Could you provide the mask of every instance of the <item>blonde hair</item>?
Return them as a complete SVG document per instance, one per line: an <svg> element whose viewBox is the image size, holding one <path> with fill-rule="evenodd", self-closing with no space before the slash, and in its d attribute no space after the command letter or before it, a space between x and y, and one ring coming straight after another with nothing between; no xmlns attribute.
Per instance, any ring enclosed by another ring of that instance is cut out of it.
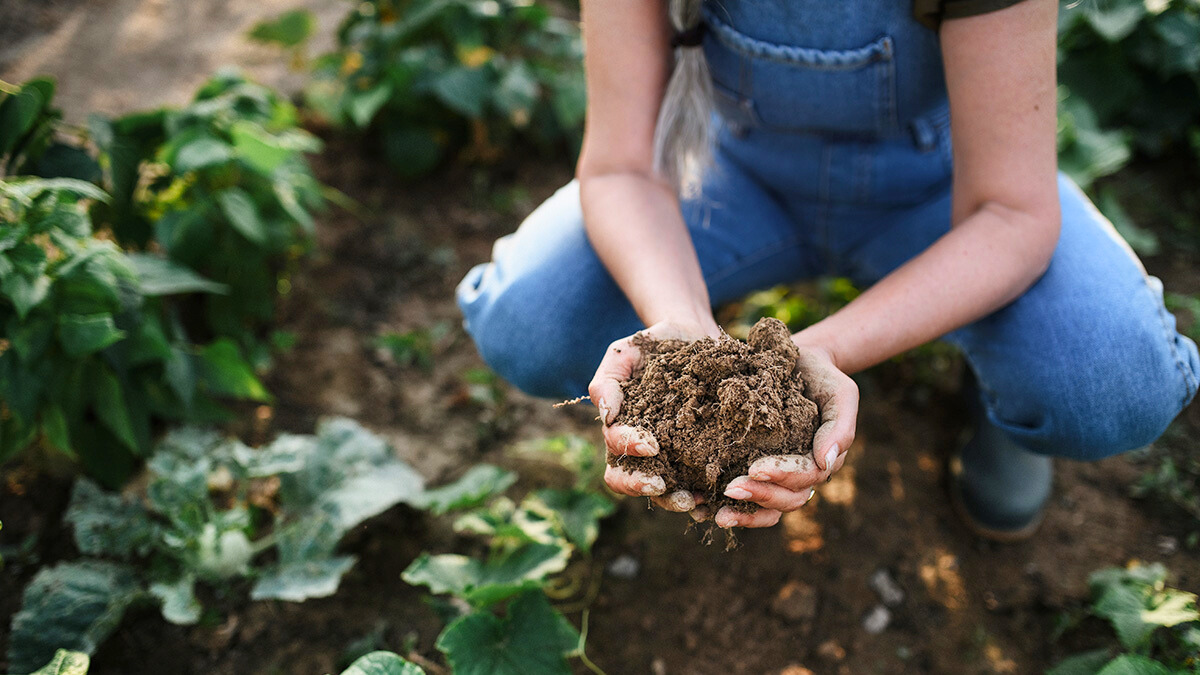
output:
<svg viewBox="0 0 1200 675"><path fill-rule="evenodd" d="M657 172L674 186L681 197L689 197L697 195L705 173L712 162L714 136L711 121L713 94L708 65L701 46L676 46L674 67L666 88L656 125L654 143L654 165ZM701 11L702 0L669 0L669 15L675 31L695 30L702 20Z"/></svg>

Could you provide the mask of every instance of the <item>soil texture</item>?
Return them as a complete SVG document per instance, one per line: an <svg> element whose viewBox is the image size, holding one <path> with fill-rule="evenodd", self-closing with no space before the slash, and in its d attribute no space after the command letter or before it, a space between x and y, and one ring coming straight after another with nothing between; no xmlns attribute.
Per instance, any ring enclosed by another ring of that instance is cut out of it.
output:
<svg viewBox="0 0 1200 675"><path fill-rule="evenodd" d="M640 332L633 341L643 354L643 364L623 386L624 399L615 422L649 431L658 443L659 453L652 457L608 455L608 464L663 477L667 491L685 490L703 494L714 511L725 504L742 511L757 511L757 505L723 496L724 489L734 479L747 474L750 464L763 456L811 454L818 415L817 405L805 396L803 374L797 372L798 352L784 323L775 318L763 318L753 327L746 343L725 335L688 342L677 340L657 340Z"/></svg>

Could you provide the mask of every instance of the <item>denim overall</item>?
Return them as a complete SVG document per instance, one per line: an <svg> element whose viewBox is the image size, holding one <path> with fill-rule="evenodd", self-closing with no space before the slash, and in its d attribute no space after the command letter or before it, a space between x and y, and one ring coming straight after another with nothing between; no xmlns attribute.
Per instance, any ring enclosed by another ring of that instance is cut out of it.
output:
<svg viewBox="0 0 1200 675"><path fill-rule="evenodd" d="M912 18L910 2L713 0L703 7L708 30L703 48L712 72L719 129L715 160L699 196L681 205L714 306L758 289L827 274L847 276L863 287L874 283L931 245L950 228L952 159L948 108L937 34ZM1159 436L1197 391L1200 361L1195 343L1176 332L1174 317L1164 308L1161 282L1147 275L1128 246L1075 185L1059 175L1062 235L1047 272L1024 295L1000 310L943 338L960 347L975 373L988 418L1017 443L1037 453L1080 459L1097 459L1147 444ZM592 249L583 227L578 187L574 181L557 192L495 246L492 261L472 268L457 290L457 300L483 359L502 376L528 393L561 399L583 394L608 344L644 327Z"/></svg>

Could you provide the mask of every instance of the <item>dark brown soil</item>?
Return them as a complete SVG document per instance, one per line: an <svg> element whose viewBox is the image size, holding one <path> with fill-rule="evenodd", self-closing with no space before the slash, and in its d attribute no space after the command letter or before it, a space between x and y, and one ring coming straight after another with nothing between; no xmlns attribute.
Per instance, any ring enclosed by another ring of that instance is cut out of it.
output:
<svg viewBox="0 0 1200 675"><path fill-rule="evenodd" d="M797 374L798 354L785 323L773 318L763 318L751 329L747 343L725 336L688 342L677 340L657 340L640 332L633 341L643 354L643 364L623 386L624 399L615 422L651 431L661 451L654 457L608 455L608 464L663 477L667 491L684 490L703 494L713 510L727 504L742 511L756 511L756 504L727 498L722 493L731 480L746 475L750 464L763 456L811 453L818 411L816 404L805 396L803 378Z"/></svg>

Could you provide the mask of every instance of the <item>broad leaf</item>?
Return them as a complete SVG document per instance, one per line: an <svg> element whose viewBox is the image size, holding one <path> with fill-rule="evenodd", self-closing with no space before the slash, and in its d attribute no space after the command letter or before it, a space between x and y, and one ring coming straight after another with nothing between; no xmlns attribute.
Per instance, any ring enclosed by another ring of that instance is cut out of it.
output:
<svg viewBox="0 0 1200 675"><path fill-rule="evenodd" d="M425 670L393 653L381 651L377 651L365 655L353 662L341 675L425 675Z"/></svg>
<svg viewBox="0 0 1200 675"><path fill-rule="evenodd" d="M447 70L434 80L432 89L437 98L453 110L468 117L475 118L481 117L494 84L485 67L471 68L456 66Z"/></svg>
<svg viewBox="0 0 1200 675"><path fill-rule="evenodd" d="M572 549L565 546L531 543L522 545L510 552L498 555L485 562L466 556L452 554L434 555L424 553L411 563L401 576L405 581L414 585L427 585L434 594L450 593L463 598L475 606L485 607L527 589L538 587L547 576L565 569Z"/></svg>
<svg viewBox="0 0 1200 675"><path fill-rule="evenodd" d="M128 258L137 273L139 289L146 296L158 296L191 293L206 293L227 294L229 290L228 286L207 279L192 270L169 259L151 254L139 253L129 253Z"/></svg>
<svg viewBox="0 0 1200 675"><path fill-rule="evenodd" d="M94 314L90 315L70 314L61 314L58 319L59 341L67 355L74 357L82 357L99 351L121 340L125 334L116 327L111 314Z"/></svg>
<svg viewBox="0 0 1200 675"><path fill-rule="evenodd" d="M89 560L61 564L40 571L25 590L22 608L12 619L8 656L10 669L16 672L33 672L51 660L58 649L68 649L90 654L116 629L128 606L140 596L141 590L132 567L106 562Z"/></svg>
<svg viewBox="0 0 1200 675"><path fill-rule="evenodd" d="M368 127L378 111L385 105L392 95L393 90L390 82L384 82L363 92L356 92L351 98L346 112L357 127L364 128Z"/></svg>
<svg viewBox="0 0 1200 675"><path fill-rule="evenodd" d="M30 675L86 675L90 666L90 659L88 655L80 652L76 652L63 649L59 649L52 660L45 666Z"/></svg>
<svg viewBox="0 0 1200 675"><path fill-rule="evenodd" d="M311 598L327 597L335 593L342 577L355 564L355 558L350 556L340 556L327 559L294 563L281 566L263 575L255 584L250 594L253 600L273 599L298 602Z"/></svg>
<svg viewBox="0 0 1200 675"><path fill-rule="evenodd" d="M455 675L568 675L571 671L565 658L577 645L580 635L561 614L553 609L540 591L532 591L517 598L509 605L506 617L500 618L488 611L477 611L457 619L447 627L437 640L437 648L445 654Z"/></svg>
<svg viewBox="0 0 1200 675"><path fill-rule="evenodd" d="M219 205L233 227L250 241L261 246L267 244L268 234L267 226L262 220L253 200L246 191L236 187L230 187L216 194Z"/></svg>
<svg viewBox="0 0 1200 675"><path fill-rule="evenodd" d="M199 350L199 378L209 392L219 395L265 402L270 400L269 394L255 375L251 367L242 357L237 345L231 340L222 338Z"/></svg>
<svg viewBox="0 0 1200 675"><path fill-rule="evenodd" d="M199 622L203 608L195 596L194 590L195 578L189 575L181 576L175 583L154 583L149 588L149 593L161 602L161 609L163 617L169 622L178 625L193 625Z"/></svg>
<svg viewBox="0 0 1200 675"><path fill-rule="evenodd" d="M140 502L113 492L108 492L87 478L80 478L74 485L69 506L63 518L73 526L76 546L83 554L116 558L126 560L147 555L151 550L158 536L158 528Z"/></svg>
<svg viewBox="0 0 1200 675"><path fill-rule="evenodd" d="M560 523L567 538L584 552L589 551L599 533L599 521L614 512L615 507L614 503L602 495L590 491L542 489L534 493L534 498L551 510Z"/></svg>
<svg viewBox="0 0 1200 675"><path fill-rule="evenodd" d="M316 19L310 11L301 9L285 12L273 20L268 20L260 22L254 26L248 35L252 40L268 43L274 43L284 47L295 47L306 41L311 35L315 29Z"/></svg>
<svg viewBox="0 0 1200 675"><path fill-rule="evenodd" d="M204 169L229 162L233 157L233 150L228 144L221 140L209 135L202 135L179 147L170 163L172 168L177 172L182 173Z"/></svg>
<svg viewBox="0 0 1200 675"><path fill-rule="evenodd" d="M1061 662L1053 668L1047 671L1044 675L1096 675L1110 660L1112 656L1111 651L1107 649L1101 649L1071 656Z"/></svg>
<svg viewBox="0 0 1200 675"><path fill-rule="evenodd" d="M1149 636L1156 626L1145 623L1142 617L1145 606L1145 598L1144 594L1128 586L1122 585L1115 585L1108 588L1094 605L1094 610L1097 615L1107 619L1112 625L1122 645L1128 649L1142 644Z"/></svg>
<svg viewBox="0 0 1200 675"><path fill-rule="evenodd" d="M473 507L482 503L489 497L504 491L515 482L517 475L490 464L479 464L470 468L463 476L453 483L426 491L416 505L426 508L439 515L449 511Z"/></svg>
<svg viewBox="0 0 1200 675"><path fill-rule="evenodd" d="M1184 675L1172 671L1162 664L1147 657L1133 654L1123 654L1112 661L1099 671L1098 675Z"/></svg>
<svg viewBox="0 0 1200 675"><path fill-rule="evenodd" d="M141 448L133 428L133 424L121 384L108 368L99 364L92 372L92 400L97 415L107 428L133 452L140 454Z"/></svg>
<svg viewBox="0 0 1200 675"><path fill-rule="evenodd" d="M423 496L423 478L406 463L395 460L369 469L358 475L352 476L336 487L324 493L318 501L318 507L329 511L335 515L337 525L342 531L346 531L401 502L413 504Z"/></svg>

